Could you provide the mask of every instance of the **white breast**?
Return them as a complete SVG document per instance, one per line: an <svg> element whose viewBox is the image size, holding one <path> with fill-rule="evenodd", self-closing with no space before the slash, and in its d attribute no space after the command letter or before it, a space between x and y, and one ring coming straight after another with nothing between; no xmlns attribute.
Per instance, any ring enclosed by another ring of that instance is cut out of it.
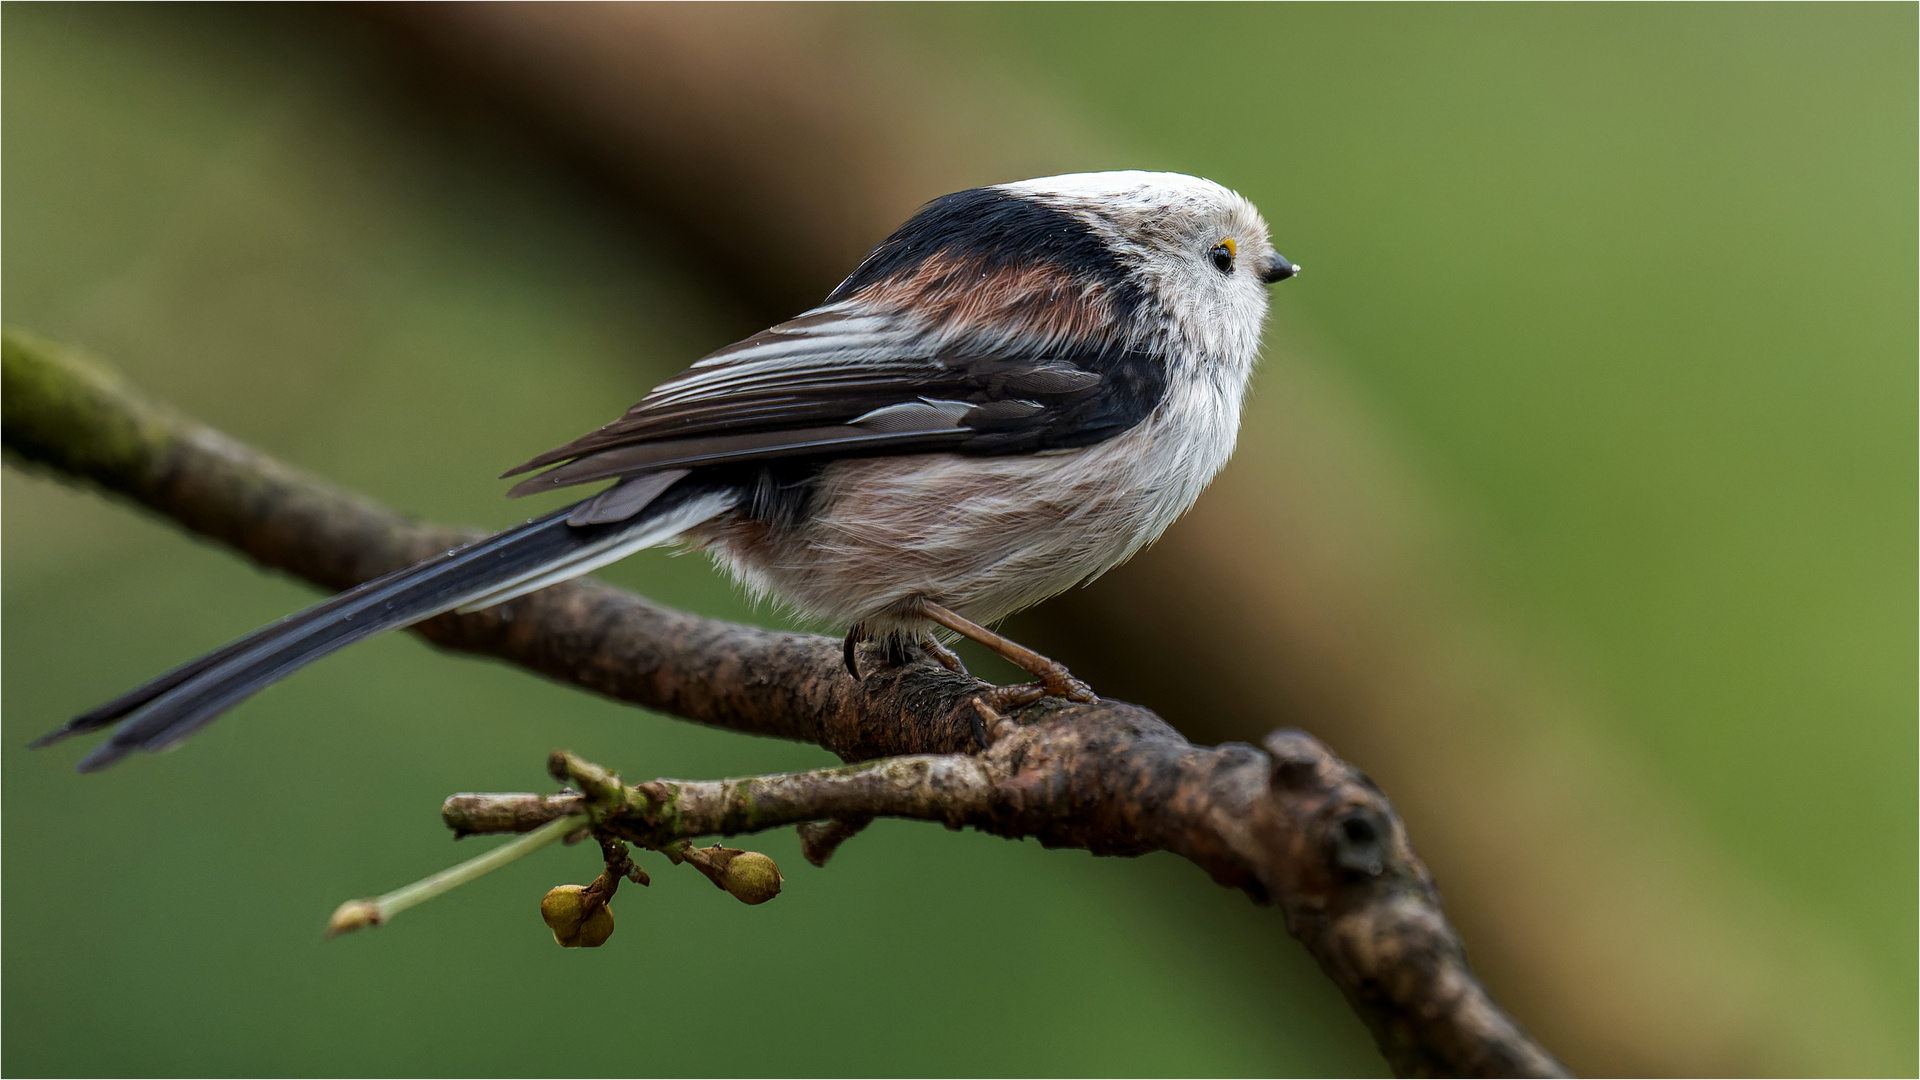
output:
<svg viewBox="0 0 1920 1080"><path fill-rule="evenodd" d="M690 536L757 596L771 596L802 615L844 626L864 621L876 632L894 628L888 610L915 598L931 599L977 622L990 623L1113 568L1157 537L1192 504L1230 457L1236 437L1248 365L1227 364L1171 381L1168 395L1145 421L1120 436L1092 446L1038 454L980 458L945 453L834 462L821 473L808 520L787 530L743 520L719 519Z"/></svg>

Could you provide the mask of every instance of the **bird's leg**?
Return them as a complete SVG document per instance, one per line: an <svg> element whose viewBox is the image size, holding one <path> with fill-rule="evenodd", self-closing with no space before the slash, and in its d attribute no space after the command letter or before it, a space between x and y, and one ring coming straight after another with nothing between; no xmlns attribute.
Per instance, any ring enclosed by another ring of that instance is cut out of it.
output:
<svg viewBox="0 0 1920 1080"><path fill-rule="evenodd" d="M986 647L1037 678L1038 683L1008 687L999 687L984 696L991 707L1001 709L1022 706L1044 696L1060 697L1074 702L1089 703L1098 700L1091 688L1071 675L1066 667L964 618L939 605L923 599L914 602L912 613L928 619Z"/></svg>
<svg viewBox="0 0 1920 1080"><path fill-rule="evenodd" d="M961 675L969 674L964 664L958 654L944 646L933 635L929 634L921 638L921 645L924 651L948 670Z"/></svg>

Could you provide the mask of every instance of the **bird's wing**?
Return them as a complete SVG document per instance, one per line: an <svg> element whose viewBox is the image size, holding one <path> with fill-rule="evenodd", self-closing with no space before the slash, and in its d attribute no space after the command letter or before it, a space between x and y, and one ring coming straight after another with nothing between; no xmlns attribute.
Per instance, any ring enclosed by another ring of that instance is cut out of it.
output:
<svg viewBox="0 0 1920 1080"><path fill-rule="evenodd" d="M1164 387L1164 370L1143 352L1099 341L1027 346L1000 333L986 338L932 333L909 317L842 304L815 310L713 354L655 389L617 421L509 471L507 477L550 466L510 491L515 496L639 473L791 457L826 458L950 450L963 453L1005 453L1084 445L1110 437L1140 421L1157 404Z"/></svg>

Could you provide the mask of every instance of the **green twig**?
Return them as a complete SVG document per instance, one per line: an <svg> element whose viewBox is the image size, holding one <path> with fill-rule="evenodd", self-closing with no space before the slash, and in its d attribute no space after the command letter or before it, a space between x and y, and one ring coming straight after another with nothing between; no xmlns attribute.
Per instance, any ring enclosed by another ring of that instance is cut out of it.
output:
<svg viewBox="0 0 1920 1080"><path fill-rule="evenodd" d="M332 937L368 926L381 925L400 912L431 899L545 847L588 825L591 818L583 814L557 819L525 835L448 869L373 899L351 900L341 905L329 920L326 936Z"/></svg>

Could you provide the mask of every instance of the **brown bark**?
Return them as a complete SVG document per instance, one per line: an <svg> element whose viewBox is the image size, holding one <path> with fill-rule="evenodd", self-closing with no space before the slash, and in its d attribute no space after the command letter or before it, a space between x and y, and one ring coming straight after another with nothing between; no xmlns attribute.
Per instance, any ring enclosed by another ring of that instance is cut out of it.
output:
<svg viewBox="0 0 1920 1080"><path fill-rule="evenodd" d="M668 610L588 579L556 586L484 613L442 616L415 629L442 647L494 657L623 700L719 727L817 743L856 765L838 770L704 783L657 781L627 790L623 813L603 823L649 847L694 836L880 815L926 819L1110 855L1174 851L1261 903L1274 903L1369 1025L1391 1064L1404 1075L1554 1075L1563 1070L1501 1011L1476 980L1399 818L1373 784L1302 732L1271 735L1265 751L1243 744L1197 748L1146 709L1112 700L1082 705L1047 699L1005 718L987 712L989 748L973 755L982 683L928 661L890 668L875 654L862 682L847 675L835 639L754 629ZM283 464L141 396L116 375L9 330L4 339L4 442L13 458L131 499L268 567L336 589L400 567L476 534L416 523ZM514 831L564 811L570 800L489 796L456 805L449 822L460 831Z"/></svg>

